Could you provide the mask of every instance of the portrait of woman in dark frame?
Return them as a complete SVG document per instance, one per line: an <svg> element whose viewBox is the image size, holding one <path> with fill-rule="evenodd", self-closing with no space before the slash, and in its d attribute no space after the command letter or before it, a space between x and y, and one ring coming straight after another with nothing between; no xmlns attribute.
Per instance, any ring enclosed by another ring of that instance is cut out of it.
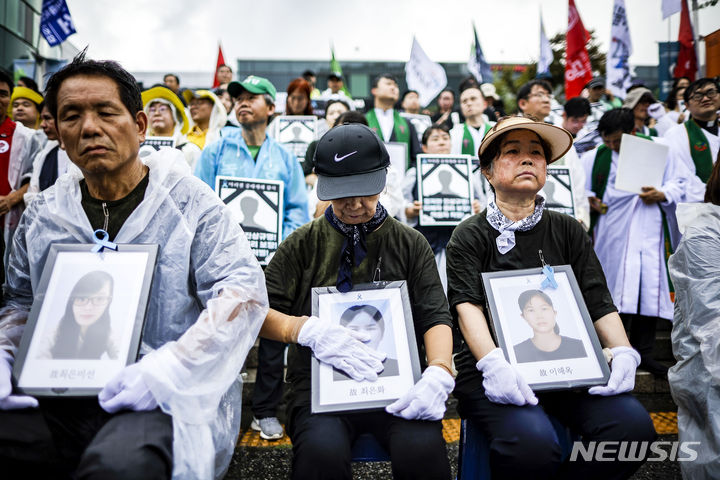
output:
<svg viewBox="0 0 720 480"><path fill-rule="evenodd" d="M376 307L366 304L364 305L355 305L348 308L344 311L340 318L340 325L354 331L360 332L370 336L369 340L365 342L369 347L377 350L385 334L385 320L381 312ZM385 377L399 375L399 369L397 359L391 357L392 352L383 352L389 355L383 362L384 369L377 377ZM333 368L333 381L338 381L351 380L351 378L343 372L337 369Z"/></svg>
<svg viewBox="0 0 720 480"><path fill-rule="evenodd" d="M556 319L557 314L551 298L545 293L540 290L528 290L521 293L518 298L518 304L522 317L534 332L532 337L513 346L518 363L578 358L582 358L588 356L581 340L561 335Z"/></svg>
<svg viewBox="0 0 720 480"><path fill-rule="evenodd" d="M109 311L113 296L114 279L111 275L103 271L92 271L81 277L74 286L69 296L63 316L60 322L49 351L49 357L56 359L117 359L118 352L111 335L111 323Z"/></svg>

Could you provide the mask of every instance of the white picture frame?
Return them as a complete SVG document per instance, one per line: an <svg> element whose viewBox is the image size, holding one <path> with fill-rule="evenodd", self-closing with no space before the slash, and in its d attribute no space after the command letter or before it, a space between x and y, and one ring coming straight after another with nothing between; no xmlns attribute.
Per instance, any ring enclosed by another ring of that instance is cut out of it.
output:
<svg viewBox="0 0 720 480"><path fill-rule="evenodd" d="M418 220L420 226L455 226L472 215L473 185L471 155L440 155L422 154L417 156L417 172L418 199L422 205Z"/></svg>
<svg viewBox="0 0 720 480"><path fill-rule="evenodd" d="M383 408L401 397L420 379L421 373L407 286L405 280L356 285L350 292L341 293L334 287L313 288L312 293L312 314L321 318L330 318L334 323L350 328L366 329L373 337L369 344L386 353L385 368L376 381L356 381L329 365L319 362L313 355L311 364L312 396L311 409L313 413L361 411Z"/></svg>

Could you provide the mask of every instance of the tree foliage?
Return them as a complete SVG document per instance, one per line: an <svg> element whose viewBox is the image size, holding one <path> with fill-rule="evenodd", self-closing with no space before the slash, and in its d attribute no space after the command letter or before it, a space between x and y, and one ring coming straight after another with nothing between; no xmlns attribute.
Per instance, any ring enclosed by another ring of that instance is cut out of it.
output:
<svg viewBox="0 0 720 480"><path fill-rule="evenodd" d="M523 73L517 74L511 66L503 67L502 71L495 78L495 84L499 94L505 103L506 111L511 112L516 110L516 93L522 85L535 78L537 71L537 62L532 62ZM550 42L553 53L553 60L550 66L551 82L557 96L564 100L565 51L566 51L565 33L559 33L551 38ZM594 30L589 32L591 37L587 45L592 69L594 75L605 75L606 55L601 49Z"/></svg>

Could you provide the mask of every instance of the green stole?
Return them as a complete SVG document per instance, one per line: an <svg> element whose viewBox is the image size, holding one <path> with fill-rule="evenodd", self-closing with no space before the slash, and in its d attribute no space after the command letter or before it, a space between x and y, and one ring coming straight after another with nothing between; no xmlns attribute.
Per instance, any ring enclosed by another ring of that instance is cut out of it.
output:
<svg viewBox="0 0 720 480"><path fill-rule="evenodd" d="M462 142L462 149L461 153L477 157L477 150L475 147L473 138L466 123L464 123L464 132ZM483 138L492 127L486 122L483 137Z"/></svg>
<svg viewBox="0 0 720 480"><path fill-rule="evenodd" d="M602 199L606 189L612 160L612 150L603 144L598 149L593 166L591 176L591 188L595 193L598 198ZM662 226L664 237L664 243L666 270L670 292L674 292L674 288L667 268L667 262L670 256L673 252L668 222L665 213L659 204L662 220ZM599 212L591 211L591 225L588 233L592 236L594 227L600 216ZM637 133L634 134L637 136L646 139L653 140L648 136Z"/></svg>
<svg viewBox="0 0 720 480"><path fill-rule="evenodd" d="M393 112L393 131L397 142L405 143L407 145L406 154L406 169L410 168L410 130L406 119L399 115L398 111L394 109ZM368 125L379 137L383 141L390 141L390 139L384 139L377 116L373 108L367 112L366 117L368 121Z"/></svg>
<svg viewBox="0 0 720 480"><path fill-rule="evenodd" d="M691 156L696 169L696 175L700 178L703 183L707 183L713 168L713 162L709 143L702 130L692 118L684 123L688 136Z"/></svg>

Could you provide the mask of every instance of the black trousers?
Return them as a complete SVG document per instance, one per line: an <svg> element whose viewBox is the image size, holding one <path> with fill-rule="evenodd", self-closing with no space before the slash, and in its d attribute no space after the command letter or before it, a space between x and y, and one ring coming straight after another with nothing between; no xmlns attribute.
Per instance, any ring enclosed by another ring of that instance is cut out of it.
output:
<svg viewBox="0 0 720 480"><path fill-rule="evenodd" d="M275 417L282 398L283 390L284 354L286 343L260 338L259 342L257 375L251 400L251 405L254 416L258 418Z"/></svg>
<svg viewBox="0 0 720 480"><path fill-rule="evenodd" d="M40 408L5 411L0 411L0 476L5 479L64 479L68 478L85 479L170 479L172 472L172 418L158 409L147 412L124 411L112 415L101 409L96 398L88 399L54 399L41 401Z"/></svg>
<svg viewBox="0 0 720 480"><path fill-rule="evenodd" d="M584 462L581 455L574 461L561 462L561 451L556 433L546 414L551 414L574 432L582 435L582 442L586 444L591 441L643 441L652 442L657 436L648 413L636 398L630 394L624 394L606 397L571 391L537 394L540 403L536 406L519 406L497 404L489 401L480 387L469 395L458 395L458 411L461 417L473 422L481 429L489 440L490 448L490 467L493 480L526 478L541 479L576 479L586 480L597 479L608 480L629 478L646 460L631 462L620 461Z"/></svg>
<svg viewBox="0 0 720 480"><path fill-rule="evenodd" d="M334 480L351 479L351 445L360 433L372 433L378 441L390 454L394 479L431 480L449 479L451 474L440 421L408 421L381 411L352 414L310 414L310 407L295 407L291 413L288 425L288 433L293 443L292 479L300 480L323 479Z"/></svg>
<svg viewBox="0 0 720 480"><path fill-rule="evenodd" d="M637 314L621 314L624 325L629 331L629 339L631 344L640 354L643 360L651 359L655 341L657 325L658 321L668 321L657 317L646 316Z"/></svg>

